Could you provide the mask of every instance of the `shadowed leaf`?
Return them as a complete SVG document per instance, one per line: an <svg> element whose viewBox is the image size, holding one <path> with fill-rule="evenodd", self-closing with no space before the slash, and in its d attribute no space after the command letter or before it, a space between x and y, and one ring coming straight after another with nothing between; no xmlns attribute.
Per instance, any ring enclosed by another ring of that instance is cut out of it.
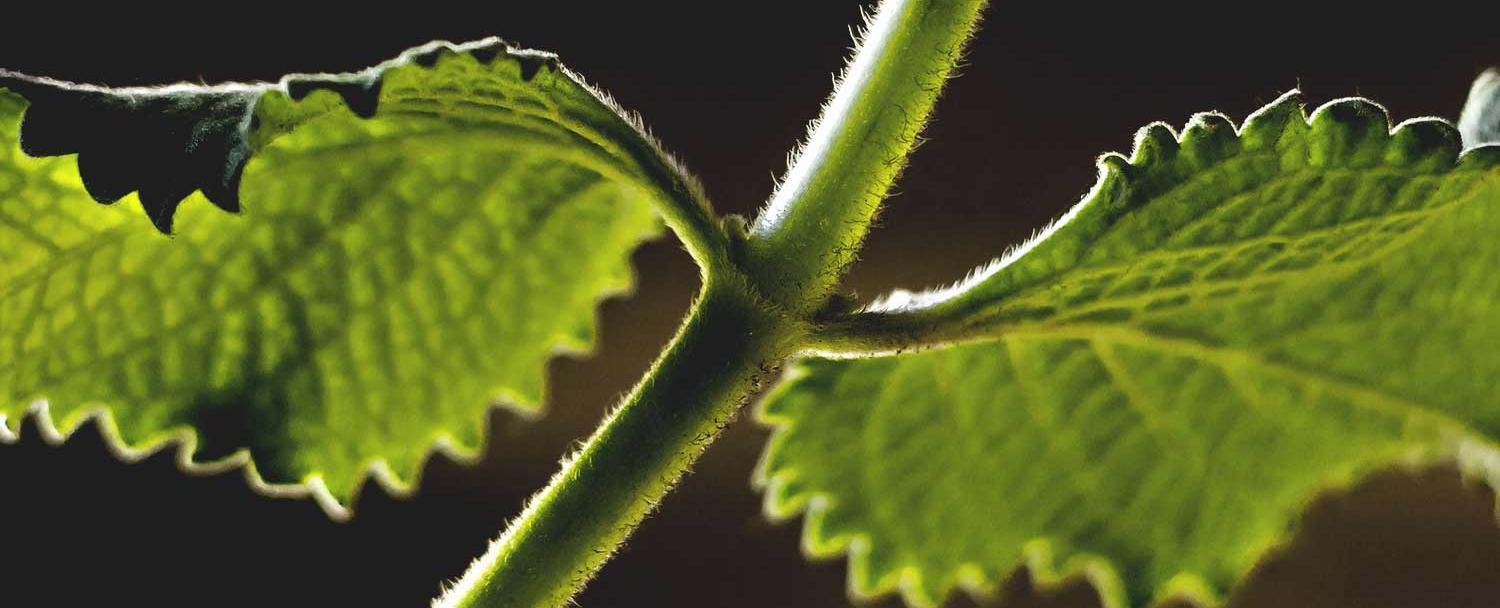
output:
<svg viewBox="0 0 1500 608"><path fill-rule="evenodd" d="M311 484L336 514L372 467L398 489L410 483L435 441L466 455L480 445L486 407L497 400L532 413L544 402L544 366L556 352L591 348L597 300L630 287L629 251L660 231L652 207L668 197L698 197L696 189L633 123L546 55L491 40L464 45L432 44L358 74L289 77L274 85L105 90L5 74L0 88L0 418L13 429L26 409L41 402L64 434L98 411L109 414L109 431L122 446L148 450L181 435L198 461L248 454L257 474L273 484Z"/></svg>

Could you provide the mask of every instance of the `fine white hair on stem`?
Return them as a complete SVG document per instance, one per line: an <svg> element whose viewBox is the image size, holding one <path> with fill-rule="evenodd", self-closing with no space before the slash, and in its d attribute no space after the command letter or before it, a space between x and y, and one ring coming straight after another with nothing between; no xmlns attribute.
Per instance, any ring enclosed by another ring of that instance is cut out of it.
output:
<svg viewBox="0 0 1500 608"><path fill-rule="evenodd" d="M824 128L826 120L845 115L858 99L859 83L873 75L877 54L861 52L869 44L878 44L893 34L900 17L900 10L888 10L885 4L901 0L883 0L881 9L872 14L867 7L860 6L861 24L857 30L850 29L853 43L850 59L834 79L832 95L821 104L818 116L809 122L804 139L787 154L787 170L780 179L775 180L772 198L761 208L760 217L773 225L784 217L802 186L811 177L812 167L800 161L804 158L817 158L819 152L830 146L835 135L836 128Z"/></svg>

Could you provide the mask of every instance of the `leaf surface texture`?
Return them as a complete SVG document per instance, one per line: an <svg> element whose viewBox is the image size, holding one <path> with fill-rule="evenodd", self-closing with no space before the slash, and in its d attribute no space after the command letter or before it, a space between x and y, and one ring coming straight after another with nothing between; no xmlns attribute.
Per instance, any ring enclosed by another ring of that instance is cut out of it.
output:
<svg viewBox="0 0 1500 608"><path fill-rule="evenodd" d="M634 123L548 56L491 40L463 45L432 44L360 73L289 77L274 85L122 91L86 88L38 79L0 78L0 148L0 414L12 432L27 408L42 405L63 435L99 411L125 451L150 450L173 436L187 439L184 458L199 462L252 460L251 478L273 484L310 484L337 515L371 469L397 490L410 484L435 441L466 455L482 444L487 405L498 402L532 413L545 401L545 363L559 351L584 352L594 343L596 303L631 286L629 251L661 230L654 207L664 198L699 196L691 184ZM111 182L110 158L172 170L136 171Z"/></svg>
<svg viewBox="0 0 1500 608"><path fill-rule="evenodd" d="M1383 109L1365 100L1337 100L1306 117L1298 97L1290 94L1256 113L1238 130L1220 115L1199 115L1178 135L1159 123L1140 131L1132 158L1105 155L1098 185L1076 208L1028 244L952 287L925 293L897 292L849 320L850 335L876 336L891 352L871 358L812 357L798 364L758 412L776 431L757 474L773 517L805 513L804 546L813 555L851 554L851 589L863 596L898 591L913 605L934 605L960 587L992 591L1011 570L1028 562L1042 579L1080 573L1093 579L1109 606L1142 605L1177 595L1215 602L1269 550L1288 539L1298 515L1315 496L1389 464L1452 461L1492 485L1500 481L1500 355L1500 147L1482 147L1460 155L1455 129L1437 120L1408 121L1392 131Z"/></svg>

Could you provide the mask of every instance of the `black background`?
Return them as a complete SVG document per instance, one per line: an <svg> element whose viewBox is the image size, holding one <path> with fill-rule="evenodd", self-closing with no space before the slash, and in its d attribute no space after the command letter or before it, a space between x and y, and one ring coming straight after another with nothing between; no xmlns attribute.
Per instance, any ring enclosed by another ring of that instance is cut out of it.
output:
<svg viewBox="0 0 1500 608"><path fill-rule="evenodd" d="M1053 2L1043 6L991 6L963 70L938 107L938 118L847 285L862 294L950 281L1019 241L1074 202L1092 184L1097 153L1128 149L1134 129L1156 119L1179 125L1195 111L1217 109L1238 120L1287 89L1300 86L1312 104L1359 94L1384 102L1397 120L1420 115L1456 116L1471 78L1500 57L1497 12L1430 3L1404 8L1231 5L1165 10ZM548 417L534 423L495 413L490 453L473 468L434 459L414 500L392 500L373 485L362 494L353 523L331 524L312 503L256 497L237 474L189 478L164 453L130 466L109 458L91 426L62 448L47 447L29 425L22 444L0 449L0 602L21 605L125 604L422 605L444 579L457 576L614 399L631 385L670 334L696 287L696 271L677 245L663 240L640 249L634 258L640 277L637 294L604 304L601 346L591 358L554 361ZM502 2L453 10L426 3L315 18L298 11L232 4L168 16L87 12L8 23L0 30L0 66L72 80L114 84L273 79L286 72L355 70L434 38L465 40L493 34L553 52L644 117L656 134L702 178L720 210L749 214L761 203L845 57L860 3L799 1L633 5L557 1L541 3ZM1500 601L1500 537L1491 490L1463 482L1449 469L1394 471L1313 504L1292 547L1265 562L1231 600L1241 606L1491 606ZM743 420L720 441L578 601L583 606L835 606L845 604L842 561L808 564L797 551L798 524L765 522L747 479L766 432ZM1013 606L1090 606L1094 595L1081 583L1039 597L1020 573L1000 593Z"/></svg>

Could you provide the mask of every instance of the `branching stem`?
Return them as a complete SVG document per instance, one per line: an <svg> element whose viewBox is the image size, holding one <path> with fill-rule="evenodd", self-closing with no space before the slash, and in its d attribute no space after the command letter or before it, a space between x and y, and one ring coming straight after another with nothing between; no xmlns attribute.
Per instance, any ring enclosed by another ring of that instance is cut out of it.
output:
<svg viewBox="0 0 1500 608"><path fill-rule="evenodd" d="M858 250L879 205L899 171L977 19L984 0L885 0L803 151L749 236L706 234L707 221L694 211L668 217L704 267L705 288L691 315L665 352L620 406L502 534L437 603L444 606L563 606L578 592L784 360L803 346L814 311L823 307Z"/></svg>
<svg viewBox="0 0 1500 608"><path fill-rule="evenodd" d="M859 47L806 141L773 197L752 227L748 269L769 296L793 310L812 311L825 301L855 258L880 205L904 165L977 20L984 0L885 0L868 24Z"/></svg>

